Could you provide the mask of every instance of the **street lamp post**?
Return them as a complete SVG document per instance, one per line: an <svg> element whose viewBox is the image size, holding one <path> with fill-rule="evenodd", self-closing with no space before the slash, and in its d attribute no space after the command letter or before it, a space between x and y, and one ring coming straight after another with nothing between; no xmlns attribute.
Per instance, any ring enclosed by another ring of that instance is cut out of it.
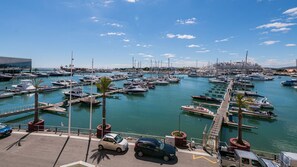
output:
<svg viewBox="0 0 297 167"><path fill-rule="evenodd" d="M71 106L72 92L72 73L73 59L74 61L73 56L73 51L71 54L71 63L70 67L71 73L70 86L70 90L69 105L69 118L68 122L69 120L68 125L68 137L70 137L71 129Z"/></svg>

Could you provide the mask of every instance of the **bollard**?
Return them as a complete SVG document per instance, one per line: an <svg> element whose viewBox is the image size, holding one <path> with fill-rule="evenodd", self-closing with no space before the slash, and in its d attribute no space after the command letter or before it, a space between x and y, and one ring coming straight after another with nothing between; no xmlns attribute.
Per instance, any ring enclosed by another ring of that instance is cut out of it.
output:
<svg viewBox="0 0 297 167"><path fill-rule="evenodd" d="M55 127L55 135L57 132L57 127Z"/></svg>
<svg viewBox="0 0 297 167"><path fill-rule="evenodd" d="M78 137L80 133L80 129L78 129Z"/></svg>
<svg viewBox="0 0 297 167"><path fill-rule="evenodd" d="M19 127L18 132L21 128L21 125L19 123Z"/></svg>

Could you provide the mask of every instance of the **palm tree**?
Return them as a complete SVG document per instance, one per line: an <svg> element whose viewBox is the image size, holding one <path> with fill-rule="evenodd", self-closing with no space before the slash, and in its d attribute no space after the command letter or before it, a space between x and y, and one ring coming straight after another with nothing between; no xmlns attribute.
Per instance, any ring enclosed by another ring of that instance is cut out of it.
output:
<svg viewBox="0 0 297 167"><path fill-rule="evenodd" d="M245 145L242 138L242 119L243 117L242 112L242 108L247 107L247 103L249 99L244 99L244 95L242 94L238 94L236 97L236 102L238 106L239 110L238 108L238 134L237 143L241 145Z"/></svg>
<svg viewBox="0 0 297 167"><path fill-rule="evenodd" d="M112 81L110 78L106 77L102 77L100 80L100 81L101 82L96 84L97 88L99 88L100 92L102 92L103 96L102 94L102 101L103 99L102 106L102 133L103 135L106 127L106 92L107 92Z"/></svg>
<svg viewBox="0 0 297 167"><path fill-rule="evenodd" d="M36 90L35 91L34 98L35 102L35 106L34 119L33 124L37 123L38 121L39 123L39 119L38 104L38 99L39 95L38 97L39 93L38 95L39 91L39 88L40 84L44 81L40 79L36 80L38 79L34 79L33 82L33 84Z"/></svg>

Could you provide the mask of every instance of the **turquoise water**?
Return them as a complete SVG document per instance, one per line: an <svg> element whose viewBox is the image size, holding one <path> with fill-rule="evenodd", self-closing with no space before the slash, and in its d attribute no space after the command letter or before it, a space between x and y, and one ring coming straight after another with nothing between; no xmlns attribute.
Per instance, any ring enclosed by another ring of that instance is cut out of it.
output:
<svg viewBox="0 0 297 167"><path fill-rule="evenodd" d="M178 129L179 121L180 116L180 128L187 133L189 137L202 138L202 133L205 126L210 126L212 121L211 119L186 114L180 111L180 105L192 104L191 95L197 95L205 93L213 87L206 78L189 78L185 75L179 84L172 84L168 86L157 86L155 90L151 90L143 96L128 95L118 94L119 99L107 99L107 122L111 124L114 131L130 132L163 136L168 135L174 130ZM244 131L243 136L247 140L252 144L252 148L267 151L278 152L283 150L296 152L297 148L297 91L292 88L282 87L280 82L290 78L286 77L278 78L276 77L274 81L260 82L255 82L255 89L259 94L267 96L269 100L275 107L275 113L278 115L277 120L272 122L248 118L244 118L244 123L250 125L259 127L250 131ZM81 104L75 104L72 108L72 127L89 128L89 108ZM21 106L30 105L34 103L34 94L28 95L15 96L7 99L0 99L0 112ZM66 127L68 123L68 116L63 116L47 113L43 113L39 116L45 120L47 125L53 125L60 126L62 121ZM39 101L53 103L64 100L64 96L62 92L67 89L63 89L53 92L41 93ZM0 122L8 122L26 123L33 119L32 111L30 114L26 114L5 118L0 118ZM232 137L237 137L237 128L223 128L221 139L225 141ZM94 107L92 125L94 129L101 122L101 107ZM4 83L0 83L0 89L8 88L13 84L18 84L17 80ZM60 77L54 77L50 78L44 78L44 84L50 85L50 82L60 79L68 79ZM90 86L86 86L82 89L86 92L90 92ZM122 87L123 81L115 82L116 86ZM76 81L83 76L73 76ZM215 112L217 108L209 108Z"/></svg>

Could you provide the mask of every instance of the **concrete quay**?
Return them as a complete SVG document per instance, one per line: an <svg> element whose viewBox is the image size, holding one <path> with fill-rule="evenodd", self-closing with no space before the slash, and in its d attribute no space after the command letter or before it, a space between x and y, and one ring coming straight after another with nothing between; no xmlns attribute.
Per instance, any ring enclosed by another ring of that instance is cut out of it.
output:
<svg viewBox="0 0 297 167"><path fill-rule="evenodd" d="M4 138L0 138L0 167L24 167L28 166L33 167L46 167L59 166L78 161L84 161L99 167L105 167L103 166L114 167L120 166L123 167L144 167L163 166L192 167L218 167L219 165L216 158L211 156L200 149L190 150L178 149L177 154L177 159L172 161L166 162L161 159L149 157L139 157L134 154L134 143L129 143L129 151L120 154L113 151L104 150L99 152L97 144L100 139L92 138L90 142L88 136L72 136L68 138L67 134L60 134L35 132L31 133L19 131L15 131L9 136Z"/></svg>

